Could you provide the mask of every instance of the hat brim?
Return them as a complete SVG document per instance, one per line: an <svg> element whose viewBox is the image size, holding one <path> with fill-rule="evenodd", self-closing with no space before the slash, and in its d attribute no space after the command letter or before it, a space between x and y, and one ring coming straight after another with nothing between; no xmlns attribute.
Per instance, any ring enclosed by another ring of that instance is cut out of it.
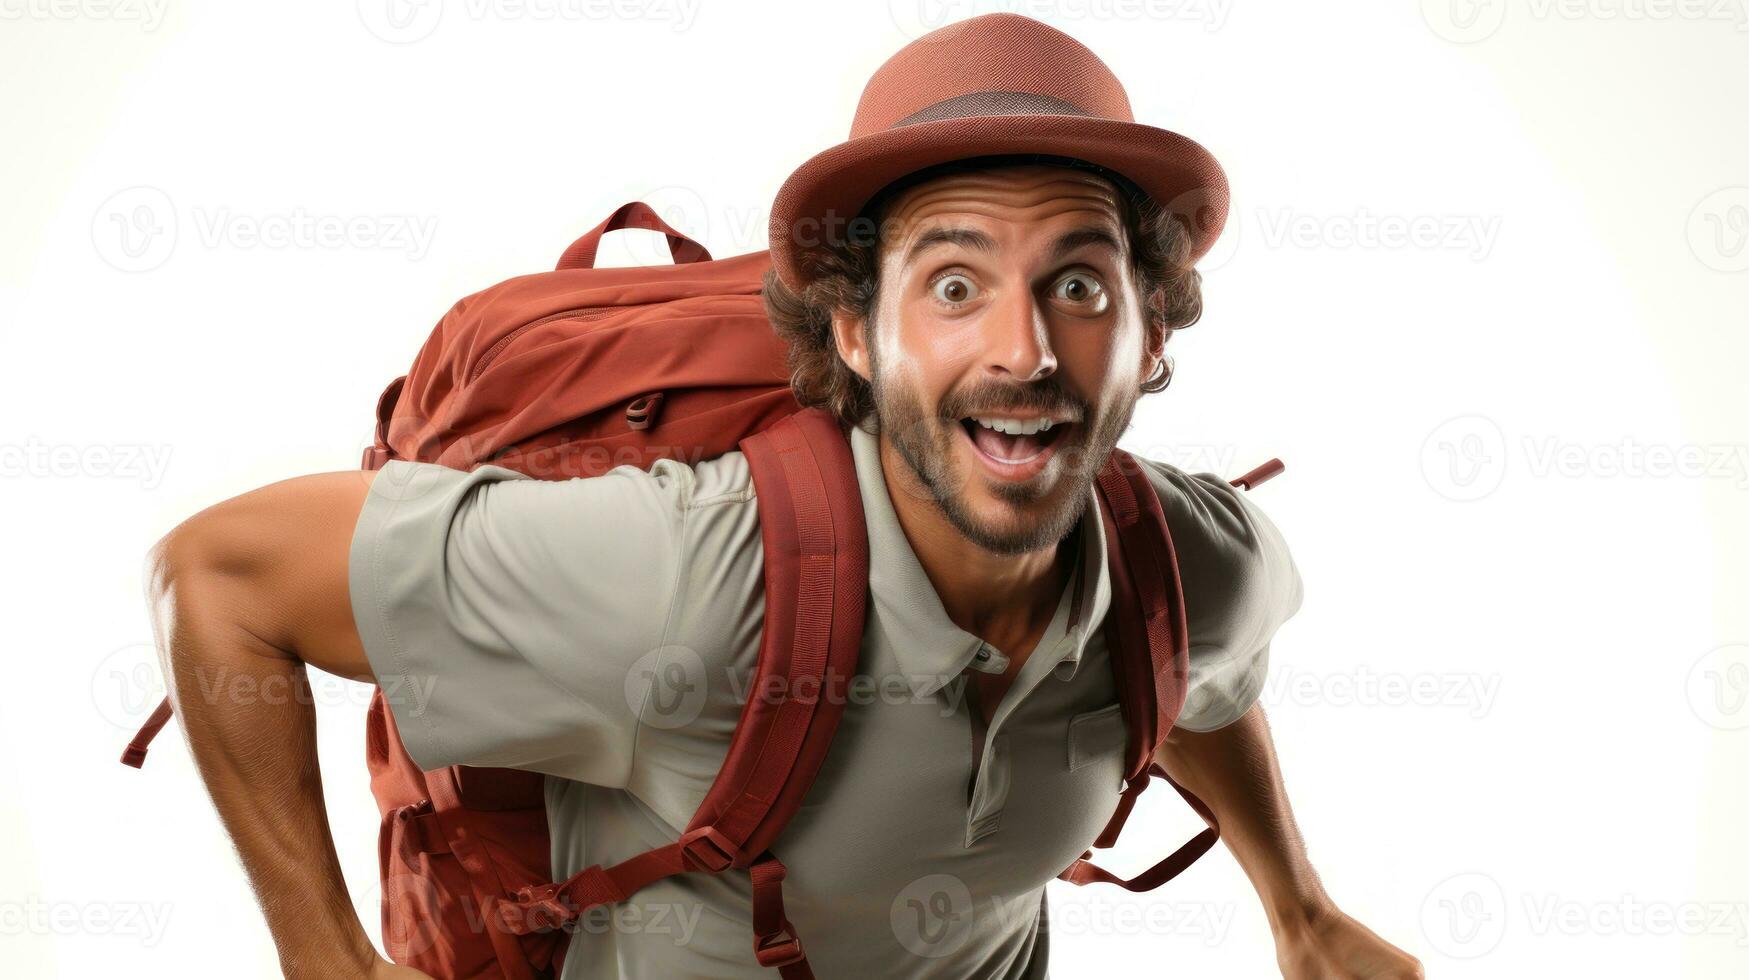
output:
<svg viewBox="0 0 1749 980"><path fill-rule="evenodd" d="M939 120L882 131L838 144L810 158L788 177L777 193L770 216L769 237L773 267L790 289L800 289L807 279L806 255L843 238L847 224L873 195L891 181L919 169L947 161L990 154L1041 153L1072 157L1115 170L1136 184L1162 206L1187 218L1192 237L1192 262L1208 253L1228 217L1229 194L1226 174L1210 152L1194 141L1174 132L1142 124L1082 116L1029 114L981 116Z"/></svg>

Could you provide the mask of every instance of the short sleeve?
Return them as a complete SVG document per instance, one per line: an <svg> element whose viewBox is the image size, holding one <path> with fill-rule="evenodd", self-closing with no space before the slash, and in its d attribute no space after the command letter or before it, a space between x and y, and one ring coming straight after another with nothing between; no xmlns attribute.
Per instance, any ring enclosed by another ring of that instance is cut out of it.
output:
<svg viewBox="0 0 1749 980"><path fill-rule="evenodd" d="M1176 725L1194 732L1214 731L1238 719L1259 699L1267 677L1270 644L1277 628L1299 610L1303 596L1300 575L1279 529L1245 493L1212 474L1187 474L1168 464L1144 460L1164 511L1177 555L1189 630L1189 676L1185 704Z"/></svg>
<svg viewBox="0 0 1749 980"><path fill-rule="evenodd" d="M349 592L362 645L411 758L426 770L458 764L520 768L609 787L626 785L639 724L627 680L642 658L661 646L681 562L684 518L693 472L681 462L662 460L648 471L626 464L597 477L545 482L494 464L467 471L397 459L378 472L356 524L349 553Z"/></svg>

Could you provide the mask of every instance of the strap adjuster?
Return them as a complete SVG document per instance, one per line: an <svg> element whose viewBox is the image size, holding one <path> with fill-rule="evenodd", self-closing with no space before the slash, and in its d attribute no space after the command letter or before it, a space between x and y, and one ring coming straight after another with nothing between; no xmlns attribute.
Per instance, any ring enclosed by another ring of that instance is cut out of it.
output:
<svg viewBox="0 0 1749 980"><path fill-rule="evenodd" d="M734 844L712 826L707 826L691 830L682 835L679 841L685 862L712 873L718 873L732 866L739 860L740 854Z"/></svg>
<svg viewBox="0 0 1749 980"><path fill-rule="evenodd" d="M780 931L769 935L756 937L755 944L756 959L761 966L771 968L787 966L805 959L805 955L802 945L791 924L786 921Z"/></svg>
<svg viewBox="0 0 1749 980"><path fill-rule="evenodd" d="M562 928L576 917L576 913L558 896L562 885L549 883L541 886L530 886L519 889L514 902L501 902L498 907L500 924L509 932L520 935Z"/></svg>
<svg viewBox="0 0 1749 980"><path fill-rule="evenodd" d="M513 899L499 901L497 908L499 923L508 931L517 935L526 935L558 929L568 930L582 913L592 908L622 899L612 878L600 865L583 869L563 882L524 886L517 890Z"/></svg>

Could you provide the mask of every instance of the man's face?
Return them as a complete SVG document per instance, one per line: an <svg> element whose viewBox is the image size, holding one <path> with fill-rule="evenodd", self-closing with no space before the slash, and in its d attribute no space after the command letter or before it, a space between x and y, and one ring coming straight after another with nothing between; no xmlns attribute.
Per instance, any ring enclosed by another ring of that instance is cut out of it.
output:
<svg viewBox="0 0 1749 980"><path fill-rule="evenodd" d="M879 292L867 337L859 321L842 317L833 323L841 355L871 383L880 429L917 478L915 491L934 501L960 533L995 554L1018 554L1053 545L1078 521L1092 481L1126 426L1157 351L1150 353L1114 187L1096 176L1061 168L1031 166L944 177L908 189L887 208L880 249Z"/></svg>

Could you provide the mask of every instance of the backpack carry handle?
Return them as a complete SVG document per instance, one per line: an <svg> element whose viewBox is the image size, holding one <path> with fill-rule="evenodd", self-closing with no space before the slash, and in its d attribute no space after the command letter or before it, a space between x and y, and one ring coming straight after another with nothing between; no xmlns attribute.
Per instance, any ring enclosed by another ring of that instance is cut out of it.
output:
<svg viewBox="0 0 1749 980"><path fill-rule="evenodd" d="M628 228L640 228L665 233L674 264L686 264L711 260L710 254L703 246L681 234L670 226L651 208L642 202L632 201L620 207L602 223L586 233L569 246L558 261L556 270L581 269L593 269L601 238L608 232Z"/></svg>

